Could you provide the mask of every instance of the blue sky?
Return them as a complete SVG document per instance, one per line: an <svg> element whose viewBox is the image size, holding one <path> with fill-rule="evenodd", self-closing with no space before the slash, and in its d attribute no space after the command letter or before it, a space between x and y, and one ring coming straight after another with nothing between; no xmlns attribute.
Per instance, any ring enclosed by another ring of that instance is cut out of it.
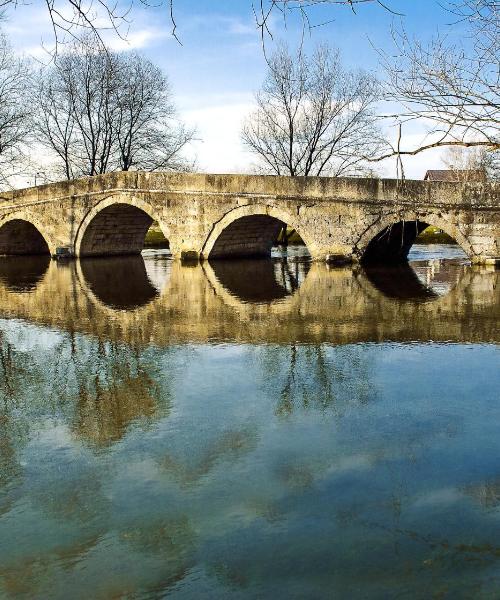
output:
<svg viewBox="0 0 500 600"><path fill-rule="evenodd" d="M127 40L121 40L115 35L107 35L108 42L117 49L133 48L142 52L165 70L171 81L180 113L188 123L197 127L199 140L193 149L197 155L200 169L212 172L245 172L252 169L252 157L245 152L240 143L239 135L242 119L252 109L253 95L260 85L265 74L266 66L250 0L175 0L175 14L181 46L171 35L171 23L166 6L145 9L139 2L132 12ZM311 36L306 35L306 45L327 42L340 48L346 65L353 68L363 68L375 73L379 71L377 48L391 52L390 25L401 20L378 6L367 4L357 8L357 15L346 7L322 6L310 10L311 23L318 24L333 19L329 24L314 28ZM41 43L51 43L51 30L43 4L35 3L12 10L3 26L18 51L44 58ZM438 0L387 0L387 4L405 15L401 18L407 32L425 40L438 30L460 35L460 26L448 27L454 18L440 7ZM298 42L301 34L300 19L289 16L286 25L277 13L271 24L275 39L286 39L291 47ZM426 168L441 167L439 150L405 160L407 176L422 179ZM417 143L425 133L423 128L414 126L404 132L407 145ZM380 168L382 176L395 176L394 161L389 161ZM268 47L272 49L272 41L268 39Z"/></svg>

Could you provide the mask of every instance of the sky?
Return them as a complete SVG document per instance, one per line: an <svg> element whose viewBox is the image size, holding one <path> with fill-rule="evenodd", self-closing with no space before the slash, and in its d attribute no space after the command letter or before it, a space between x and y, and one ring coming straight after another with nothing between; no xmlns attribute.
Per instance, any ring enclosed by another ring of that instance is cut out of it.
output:
<svg viewBox="0 0 500 600"><path fill-rule="evenodd" d="M173 0L179 42L172 35L172 26L167 6L146 7L138 1L128 16L129 24L121 29L123 37L110 32L104 34L107 43L116 50L136 49L163 68L170 80L179 114L188 125L196 127L196 140L189 151L196 155L198 170L214 173L253 172L255 160L243 147L240 138L242 122L254 106L254 95L265 77L266 67L260 36L252 9L252 0ZM387 0L386 5L404 16L398 17L377 5L368 3L359 7L354 14L348 7L323 5L310 10L309 15L314 28L305 37L306 48L324 42L340 48L345 66L355 69L360 68L382 76L377 49L392 53L391 26L403 23L406 31L422 40L427 39L438 31L460 36L460 26L453 22L453 17L441 8L438 0ZM51 45L53 37L44 2L34 2L11 9L2 25L17 52L47 62L47 55L43 48ZM442 168L442 150L434 150L404 159L406 177L422 180L427 168ZM291 14L285 22L277 13L271 22L274 42L285 39L291 48L298 44L302 34L301 20ZM425 125L412 125L403 130L403 147L413 147L424 139L426 132ZM396 173L394 158L375 167L381 176L394 177ZM389 139L395 139L395 127L387 127ZM273 40L267 39L266 48L272 50Z"/></svg>

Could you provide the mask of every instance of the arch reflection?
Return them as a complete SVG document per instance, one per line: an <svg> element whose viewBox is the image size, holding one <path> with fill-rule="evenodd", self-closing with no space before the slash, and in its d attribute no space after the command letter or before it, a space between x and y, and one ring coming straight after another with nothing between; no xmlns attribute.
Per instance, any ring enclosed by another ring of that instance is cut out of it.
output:
<svg viewBox="0 0 500 600"><path fill-rule="evenodd" d="M310 268L310 262L295 260L290 261L285 259L275 260L263 258L263 259L229 260L214 261L211 266L218 280L231 295L246 303L269 303L279 301L293 294L304 280Z"/></svg>
<svg viewBox="0 0 500 600"><path fill-rule="evenodd" d="M368 265L364 265L364 271L368 279L373 286L386 297L395 299L427 301L436 299L440 296L434 290L426 285L421 281L412 267L406 263L386 267L382 266Z"/></svg>
<svg viewBox="0 0 500 600"><path fill-rule="evenodd" d="M363 270L371 284L386 297L395 299L427 302L435 300L449 293L458 282L463 272L463 264L452 260L422 260L409 263L402 263L389 265L365 264Z"/></svg>
<svg viewBox="0 0 500 600"><path fill-rule="evenodd" d="M88 258L81 260L81 268L84 279L97 298L108 307L121 310L132 310L146 305L153 301L159 294L157 288L153 285L148 276L143 258L138 256L99 258Z"/></svg>
<svg viewBox="0 0 500 600"><path fill-rule="evenodd" d="M45 255L25 256L6 256L0 257L0 280L6 287L9 291L18 292L29 292L33 291L44 277L49 267L51 259L49 254Z"/></svg>

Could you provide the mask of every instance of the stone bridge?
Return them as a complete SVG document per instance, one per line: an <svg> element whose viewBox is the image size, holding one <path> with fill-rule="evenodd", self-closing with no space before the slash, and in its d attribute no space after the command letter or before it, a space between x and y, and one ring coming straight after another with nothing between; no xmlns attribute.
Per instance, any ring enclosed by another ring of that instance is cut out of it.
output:
<svg viewBox="0 0 500 600"><path fill-rule="evenodd" d="M218 175L122 172L3 193L0 198L0 254L64 254L77 257L136 254L142 250L146 233L153 221L157 221L168 241L174 257L207 259L264 255L269 253L279 231L284 223L296 230L304 241L313 259L331 261L403 261L418 233L429 224L441 228L456 240L474 263L497 263L500 256L500 184L462 183L384 180L361 178L311 178L238 175Z"/></svg>

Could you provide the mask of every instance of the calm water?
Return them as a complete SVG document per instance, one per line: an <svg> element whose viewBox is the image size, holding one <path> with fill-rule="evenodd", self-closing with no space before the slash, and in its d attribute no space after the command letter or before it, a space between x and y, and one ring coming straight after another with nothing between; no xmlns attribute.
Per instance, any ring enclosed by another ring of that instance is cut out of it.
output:
<svg viewBox="0 0 500 600"><path fill-rule="evenodd" d="M182 266L158 251L133 259L97 259L65 264L39 259L1 259L0 264L0 597L57 599L176 598L319 598L500 598L500 270L470 267L458 248L447 246L413 247L410 265L396 268L334 269L304 260L299 249L290 248L288 258L276 250L273 260Z"/></svg>

